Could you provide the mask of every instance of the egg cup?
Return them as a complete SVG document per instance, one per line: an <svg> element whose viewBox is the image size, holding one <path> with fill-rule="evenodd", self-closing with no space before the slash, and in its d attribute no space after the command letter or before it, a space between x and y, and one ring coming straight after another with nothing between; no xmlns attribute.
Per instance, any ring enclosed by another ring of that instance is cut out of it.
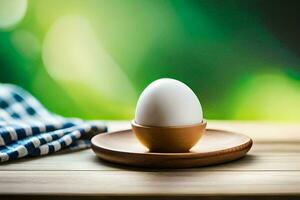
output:
<svg viewBox="0 0 300 200"><path fill-rule="evenodd" d="M175 153L188 152L199 140L205 131L206 126L207 124L205 120L200 123L192 125L184 126L178 126L160 127L139 125L133 120L131 123L133 131L138 139L144 146L148 148L150 152L169 153Z"/></svg>

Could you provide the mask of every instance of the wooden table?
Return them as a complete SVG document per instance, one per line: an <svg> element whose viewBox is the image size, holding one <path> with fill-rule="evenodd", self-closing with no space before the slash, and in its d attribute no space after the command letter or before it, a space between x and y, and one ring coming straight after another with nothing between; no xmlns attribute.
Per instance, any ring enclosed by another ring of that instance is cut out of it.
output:
<svg viewBox="0 0 300 200"><path fill-rule="evenodd" d="M300 199L300 124L267 123L224 121L208 121L208 127L234 131L246 134L253 138L254 142L252 149L246 157L237 161L216 166L201 168L170 170L155 170L131 168L107 163L99 160L90 149L71 153L59 153L41 158L27 159L0 165L0 199L16 199L22 195L22 199L65 199L69 198L78 199L120 199L124 198L131 199L138 199L142 197L153 200L153 196L163 199L186 199L187 195L191 199L254 199L296 199ZM115 130L129 127L129 122L111 122L110 127Z"/></svg>

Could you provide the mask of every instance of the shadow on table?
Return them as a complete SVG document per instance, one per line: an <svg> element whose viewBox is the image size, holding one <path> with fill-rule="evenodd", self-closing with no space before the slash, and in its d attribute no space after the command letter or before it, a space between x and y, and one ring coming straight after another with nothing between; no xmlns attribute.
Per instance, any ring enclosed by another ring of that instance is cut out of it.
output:
<svg viewBox="0 0 300 200"><path fill-rule="evenodd" d="M59 155L61 155L73 153L84 150L86 150L87 149L82 149L72 150L68 149L65 149L58 151L48 155L37 156L33 156L25 157L14 160L10 160L2 163L0 161L0 166L3 166L13 164L24 163L29 162L33 160L42 159L44 157L55 157Z"/></svg>
<svg viewBox="0 0 300 200"><path fill-rule="evenodd" d="M186 168L175 169L173 168L163 168L165 169L159 168L154 168L136 167L124 165L117 164L106 161L99 158L95 155L90 157L91 161L97 164L108 167L106 168L108 169L101 169L104 170L116 170L139 171L149 172L160 171L195 171L228 171L233 170L238 171L242 171L244 167L251 165L251 163L255 162L257 158L253 155L249 154L244 157L233 161L221 164L202 167ZM12 165L25 164L28 162L39 159L43 159L43 157L39 156L35 157L29 157L21 159L9 161L8 162L0 163L0 166ZM60 151L50 155L46 155L47 158L52 157L54 160L56 156L67 154L74 152L74 151L70 152L70 150L63 150L61 151ZM78 171L83 170L87 170L85 169L73 169ZM96 170L94 166L91 170L91 171Z"/></svg>
<svg viewBox="0 0 300 200"><path fill-rule="evenodd" d="M135 171L142 171L146 172L157 171L189 171L193 170L206 171L225 171L234 170L236 171L243 170L243 166L247 166L253 162L255 162L256 158L254 155L246 155L246 156L233 161L228 161L230 162L220 164L207 166L203 167L183 168L155 168L137 167L125 165L117 164L103 160L95 156L93 160L100 163L98 164L104 165L111 168L114 168L122 170Z"/></svg>

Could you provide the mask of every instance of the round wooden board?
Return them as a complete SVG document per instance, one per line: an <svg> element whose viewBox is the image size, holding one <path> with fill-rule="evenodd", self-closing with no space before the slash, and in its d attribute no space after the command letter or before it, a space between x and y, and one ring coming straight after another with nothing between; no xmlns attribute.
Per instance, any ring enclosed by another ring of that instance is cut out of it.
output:
<svg viewBox="0 0 300 200"><path fill-rule="evenodd" d="M244 135L227 131L207 129L205 133L198 143L192 148L190 152L184 153L153 153L149 151L139 143L132 130L127 130L115 132L100 134L97 135L92 138L92 148L98 157L104 160L115 163L139 167L156 168L182 168L197 167L218 164L232 161L245 156L252 146L252 140L248 137Z"/></svg>

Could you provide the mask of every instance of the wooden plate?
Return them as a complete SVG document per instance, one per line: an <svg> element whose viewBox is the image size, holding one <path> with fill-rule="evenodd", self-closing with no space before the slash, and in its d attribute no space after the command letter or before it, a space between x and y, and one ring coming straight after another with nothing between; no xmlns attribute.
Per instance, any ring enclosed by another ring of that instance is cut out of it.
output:
<svg viewBox="0 0 300 200"><path fill-rule="evenodd" d="M190 152L184 153L151 153L139 143L132 130L127 130L96 135L92 139L92 148L98 157L104 160L115 163L133 166L153 168L183 168L204 166L218 164L232 161L245 156L252 146L252 140L248 137L244 135L227 131L207 129L205 133L198 143L192 148Z"/></svg>

